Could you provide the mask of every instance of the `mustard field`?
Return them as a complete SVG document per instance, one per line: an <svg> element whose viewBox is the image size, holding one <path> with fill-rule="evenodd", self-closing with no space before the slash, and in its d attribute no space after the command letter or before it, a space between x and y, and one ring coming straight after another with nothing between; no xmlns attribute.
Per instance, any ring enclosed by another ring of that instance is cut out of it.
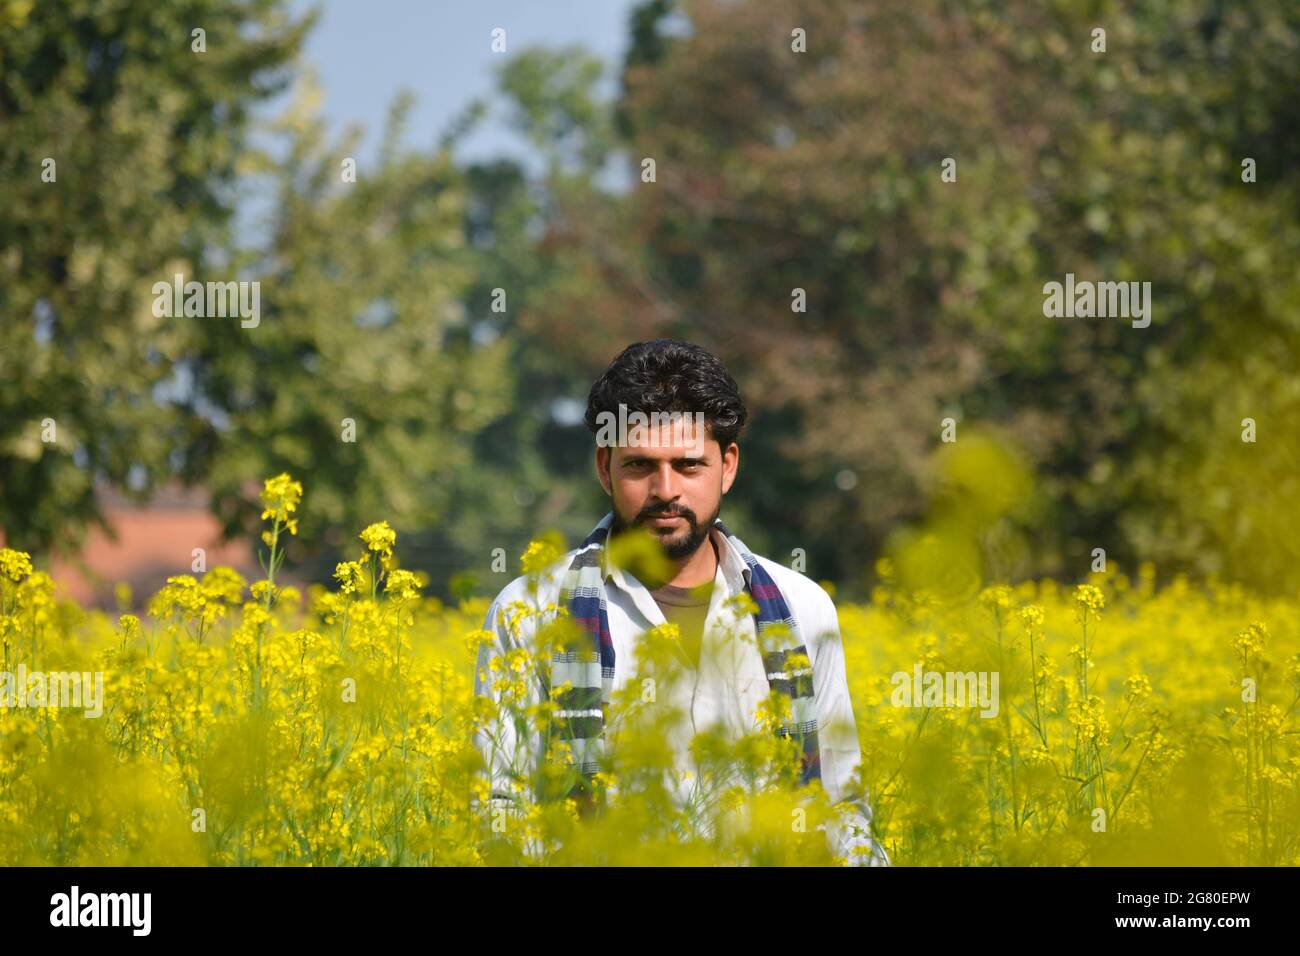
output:
<svg viewBox="0 0 1300 956"><path fill-rule="evenodd" d="M400 545L385 522L362 531L355 561L340 563L333 588L314 586L306 594L274 582L303 489L284 475L265 483L267 578L250 583L228 568L172 577L142 617L88 611L56 598L56 584L19 551L0 551L0 671L0 865L135 865L829 864L857 862L833 855L818 827L832 811L819 787L792 790L772 771L792 756L761 728L738 746L700 736L698 754L733 773L705 804L676 806L656 782L670 759L650 729L621 747L603 780L616 783L593 813L565 800L534 802L506 815L490 807L474 732L502 720L539 727L549 719L547 707L524 707L526 685L543 656L519 651L499 657L488 675L496 700L472 695L488 600L477 598L452 607L420 593L428 581L399 567ZM968 600L943 602L898 586L886 560L869 603L837 605L876 836L895 865L1293 865L1300 862L1300 602L1257 596L1218 581L1158 580L1156 568L1091 575L1088 581L984 587ZM539 544L524 567L538 567Z"/></svg>

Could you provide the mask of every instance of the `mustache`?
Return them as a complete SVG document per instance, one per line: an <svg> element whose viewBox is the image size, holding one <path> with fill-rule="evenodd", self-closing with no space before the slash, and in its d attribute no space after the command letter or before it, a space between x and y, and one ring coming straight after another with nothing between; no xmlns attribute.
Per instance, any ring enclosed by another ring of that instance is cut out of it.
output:
<svg viewBox="0 0 1300 956"><path fill-rule="evenodd" d="M685 518L693 525L698 523L697 517L691 509L677 506L652 506L641 510L635 521L638 523L647 518L656 517L663 517L680 516Z"/></svg>

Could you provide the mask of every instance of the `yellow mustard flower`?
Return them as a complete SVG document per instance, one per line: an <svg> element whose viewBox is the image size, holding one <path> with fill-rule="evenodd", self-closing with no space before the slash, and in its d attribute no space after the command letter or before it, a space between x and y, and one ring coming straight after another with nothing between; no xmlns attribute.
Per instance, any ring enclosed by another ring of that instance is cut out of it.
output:
<svg viewBox="0 0 1300 956"><path fill-rule="evenodd" d="M1252 655L1258 655L1264 650L1270 635L1266 624L1261 621L1253 621L1237 635L1233 642L1233 647L1239 658L1245 661Z"/></svg>
<svg viewBox="0 0 1300 956"><path fill-rule="evenodd" d="M301 500L303 492L301 483L293 480L287 472L265 480L260 496L264 509L261 515L262 520L279 521L290 534L296 534L297 525L296 520L291 517Z"/></svg>
<svg viewBox="0 0 1300 956"><path fill-rule="evenodd" d="M364 582L365 572L360 563L352 561L353 562L342 562L337 565L333 576L340 582L342 592L346 594L359 593Z"/></svg>
<svg viewBox="0 0 1300 956"><path fill-rule="evenodd" d="M397 569L390 572L385 587L387 593L400 600L408 600L418 597L420 588L417 576L411 571Z"/></svg>
<svg viewBox="0 0 1300 956"><path fill-rule="evenodd" d="M1105 605L1103 592L1096 586L1088 584L1081 584L1076 586L1074 597L1074 613L1076 619L1086 625L1088 621L1099 616Z"/></svg>
<svg viewBox="0 0 1300 956"><path fill-rule="evenodd" d="M29 555L23 552L3 547L0 551L0 575L14 582L19 582L33 572L32 563Z"/></svg>
<svg viewBox="0 0 1300 956"><path fill-rule="evenodd" d="M1018 613L1019 618L1025 629L1031 631L1040 627L1043 623L1045 617L1043 608L1035 603L1023 606Z"/></svg>
<svg viewBox="0 0 1300 956"><path fill-rule="evenodd" d="M525 574L538 574L553 564L560 558L560 552L554 544L544 541L532 540L521 557L522 568Z"/></svg>
<svg viewBox="0 0 1300 956"><path fill-rule="evenodd" d="M376 553L385 558L391 557L396 538L396 534L386 520L367 526L359 536L366 545L368 550Z"/></svg>

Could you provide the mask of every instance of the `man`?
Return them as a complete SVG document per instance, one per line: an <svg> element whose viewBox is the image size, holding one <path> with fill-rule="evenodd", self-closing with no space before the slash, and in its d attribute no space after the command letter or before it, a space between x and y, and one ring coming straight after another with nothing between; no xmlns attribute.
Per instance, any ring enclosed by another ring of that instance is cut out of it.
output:
<svg viewBox="0 0 1300 956"><path fill-rule="evenodd" d="M634 681L642 682L646 633L669 623L677 626L675 670L686 679L665 681L663 705L685 712L690 721L664 725L680 771L672 783L685 798L701 777L688 750L692 736L706 730L728 741L756 731L760 707L774 690L790 704L776 733L796 739L802 753L801 784L819 780L839 813L825 827L831 851L854 865L890 865L886 852L870 835L871 812L865 795L852 790L861 759L835 608L826 591L802 574L753 553L719 520L721 500L734 484L739 464L738 435L748 415L734 380L716 357L698 346L670 339L631 345L613 362L590 390L585 423L596 434L595 471L613 506L588 539L541 575L518 577L497 596L483 625L493 638L481 644L474 693L491 697L506 654L516 647L531 647L543 617L520 616L521 607L566 608L581 638L529 684L528 704L549 698L557 702L565 751L579 779L594 779L613 733L606 734L610 697ZM498 721L474 738L491 772L489 801L496 804L517 802L541 740L518 741L511 721ZM637 565L641 578L608 559L607 546L637 529L650 533L663 557L658 570ZM748 595L757 613L734 613L741 594Z"/></svg>

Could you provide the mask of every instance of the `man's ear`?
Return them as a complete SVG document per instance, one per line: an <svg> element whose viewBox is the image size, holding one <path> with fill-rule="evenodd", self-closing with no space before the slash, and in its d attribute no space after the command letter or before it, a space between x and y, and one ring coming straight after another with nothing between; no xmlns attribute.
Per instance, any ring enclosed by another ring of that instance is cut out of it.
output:
<svg viewBox="0 0 1300 956"><path fill-rule="evenodd" d="M595 450L595 466L598 479L606 493L612 497L612 481L610 473L611 451L609 447L604 445L598 445Z"/></svg>
<svg viewBox="0 0 1300 956"><path fill-rule="evenodd" d="M722 464L723 472L721 489L723 494L727 493L734 482L738 470L739 450L738 444L733 441L722 454Z"/></svg>

